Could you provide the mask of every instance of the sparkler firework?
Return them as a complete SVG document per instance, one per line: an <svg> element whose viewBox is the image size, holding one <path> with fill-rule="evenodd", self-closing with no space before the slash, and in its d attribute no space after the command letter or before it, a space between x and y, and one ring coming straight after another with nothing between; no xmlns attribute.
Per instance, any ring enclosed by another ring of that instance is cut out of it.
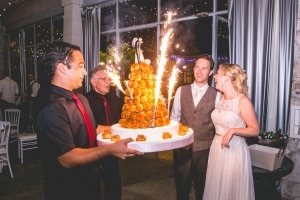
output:
<svg viewBox="0 0 300 200"><path fill-rule="evenodd" d="M167 20L164 25L164 29L166 32L161 42L160 52L159 63L157 71L156 81L155 94L154 113L152 123L152 127L154 127L156 110L157 108L157 103L160 96L160 91L162 79L163 74L165 70L165 66L167 61L166 55L168 47L168 42L173 33L173 29L169 28L169 25L174 14L175 13L169 12L167 14Z"/></svg>
<svg viewBox="0 0 300 200"><path fill-rule="evenodd" d="M179 70L177 67L177 66L180 61L180 59L178 59L174 67L173 68L171 76L169 79L168 92L168 110L170 113L170 106L172 98L173 91L175 84L176 84Z"/></svg>
<svg viewBox="0 0 300 200"><path fill-rule="evenodd" d="M158 58L158 68L157 66L155 81L153 89L154 94L152 103L153 107L153 116L150 116L149 126L153 128L157 125L157 120L161 121L160 119L165 117L168 118L170 110L170 105L172 98L173 93L173 89L177 81L177 77L179 70L177 66L180 60L178 59L176 63L173 67L171 76L169 77L168 92L168 98L167 96L168 104L168 108L166 108L166 112L164 116L160 116L162 112L160 107L162 102L161 97L161 92L162 80L168 60L167 55L167 51L169 47L169 41L173 34L173 30L170 25L172 17L175 15L173 12L168 12L166 15L166 20L163 27L163 37L161 41L160 51L160 55ZM129 95L130 105L134 100L134 95L137 95L138 89L136 88L131 88L133 84L139 81L133 81L132 77L128 80L124 81L125 88L124 90L120 80L119 67L120 59L119 55L116 50L113 52L115 63L109 62L106 66L108 74L112 81L121 92L125 93L125 89L127 90ZM138 64L137 69L138 69L145 64L143 60L138 59L138 63L136 58L136 63ZM141 54L138 56L143 58L142 52L139 45L136 49L136 54ZM137 72L133 71L129 74L135 77L141 76L138 74L134 74ZM143 41L140 37L138 41ZM136 48L136 42L134 42ZM137 101L140 98L136 98ZM142 106L139 103L138 106ZM159 117L155 116L158 114ZM123 118L127 119L128 117ZM148 100L151 101L151 99Z"/></svg>

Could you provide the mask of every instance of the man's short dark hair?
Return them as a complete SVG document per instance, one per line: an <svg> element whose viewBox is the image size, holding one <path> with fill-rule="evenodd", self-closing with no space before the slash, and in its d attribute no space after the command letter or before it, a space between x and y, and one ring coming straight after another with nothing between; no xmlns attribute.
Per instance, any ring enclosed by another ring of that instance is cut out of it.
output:
<svg viewBox="0 0 300 200"><path fill-rule="evenodd" d="M202 54L196 58L196 62L198 59L205 59L210 62L210 70L213 70L214 66L214 60L211 58L212 57L206 54Z"/></svg>
<svg viewBox="0 0 300 200"><path fill-rule="evenodd" d="M56 68L59 63L62 63L66 65L70 68L69 64L71 60L71 56L73 51L78 50L76 51L80 51L80 47L71 44L66 42L60 41L56 41L48 44L46 51L44 55L44 64L43 66L45 74L46 75L48 76L50 80L53 78Z"/></svg>
<svg viewBox="0 0 300 200"><path fill-rule="evenodd" d="M3 70L5 71L2 71L1 75L4 79L4 77L8 77L9 75L8 71L7 70Z"/></svg>
<svg viewBox="0 0 300 200"><path fill-rule="evenodd" d="M106 69L107 68L103 65L100 64L96 67L91 69L89 73L89 78L93 78L92 77L96 72L101 71L105 71Z"/></svg>

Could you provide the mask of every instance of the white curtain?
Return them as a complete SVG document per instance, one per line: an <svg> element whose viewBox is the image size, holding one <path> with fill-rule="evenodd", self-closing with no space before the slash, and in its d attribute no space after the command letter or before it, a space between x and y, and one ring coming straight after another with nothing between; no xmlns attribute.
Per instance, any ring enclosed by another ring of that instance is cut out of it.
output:
<svg viewBox="0 0 300 200"><path fill-rule="evenodd" d="M82 14L83 18L84 40L84 45L83 50L85 61L85 67L88 73L92 68L96 68L99 63L100 45L100 37L101 15L101 8L97 6L93 6L95 7L89 7L85 8ZM85 93L90 91L89 76L86 77L84 81L84 89Z"/></svg>
<svg viewBox="0 0 300 200"><path fill-rule="evenodd" d="M262 131L275 131L281 128L284 133L288 128L288 123L292 74L294 55L294 49L297 14L297 0L229 0L229 4L230 58L230 62L238 64L246 71L248 76L249 96L252 100L254 104Z"/></svg>

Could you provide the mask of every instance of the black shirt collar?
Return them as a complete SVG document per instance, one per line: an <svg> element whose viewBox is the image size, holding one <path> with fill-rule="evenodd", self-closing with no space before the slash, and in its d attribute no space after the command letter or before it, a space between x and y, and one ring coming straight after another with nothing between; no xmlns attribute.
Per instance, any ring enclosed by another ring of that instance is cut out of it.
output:
<svg viewBox="0 0 300 200"><path fill-rule="evenodd" d="M107 97L109 93L108 93L105 95L101 94L97 92L93 89L92 89L91 93L96 96L100 98L104 96L104 97L108 98Z"/></svg>
<svg viewBox="0 0 300 200"><path fill-rule="evenodd" d="M73 100L72 96L74 93L74 91L70 91L55 85L51 85L51 95L53 99L64 97L67 100Z"/></svg>

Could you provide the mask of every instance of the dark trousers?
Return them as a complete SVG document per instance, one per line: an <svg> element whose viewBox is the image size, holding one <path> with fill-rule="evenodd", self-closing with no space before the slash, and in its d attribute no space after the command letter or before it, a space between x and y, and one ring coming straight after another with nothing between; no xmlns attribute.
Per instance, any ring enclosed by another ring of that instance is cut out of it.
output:
<svg viewBox="0 0 300 200"><path fill-rule="evenodd" d="M121 178L119 172L119 165L117 157L109 156L104 158L100 160L101 169L100 171L101 175L101 179L103 184L103 188L104 200L121 200Z"/></svg>
<svg viewBox="0 0 300 200"><path fill-rule="evenodd" d="M100 182L98 178L97 177L92 180L90 178L89 181L83 180L80 181L82 182L74 185L72 184L67 184L59 182L54 184L55 183L50 183L46 182L45 181L43 190L44 194L44 200L101 200L101 193Z"/></svg>
<svg viewBox="0 0 300 200"><path fill-rule="evenodd" d="M27 132L28 128L28 125L31 124L29 117L30 109L29 103L26 101L22 102L20 105L19 104L17 108L21 110L20 120L20 124L19 126L21 134L23 132Z"/></svg>
<svg viewBox="0 0 300 200"><path fill-rule="evenodd" d="M192 183L194 184L195 195L197 200L202 200L203 195L204 191L206 174L208 158L209 153L209 149L205 150L197 151L193 152L192 147L188 150L184 148L176 149L173 152L174 169L174 173L176 189L177 200L189 200L189 196Z"/></svg>

